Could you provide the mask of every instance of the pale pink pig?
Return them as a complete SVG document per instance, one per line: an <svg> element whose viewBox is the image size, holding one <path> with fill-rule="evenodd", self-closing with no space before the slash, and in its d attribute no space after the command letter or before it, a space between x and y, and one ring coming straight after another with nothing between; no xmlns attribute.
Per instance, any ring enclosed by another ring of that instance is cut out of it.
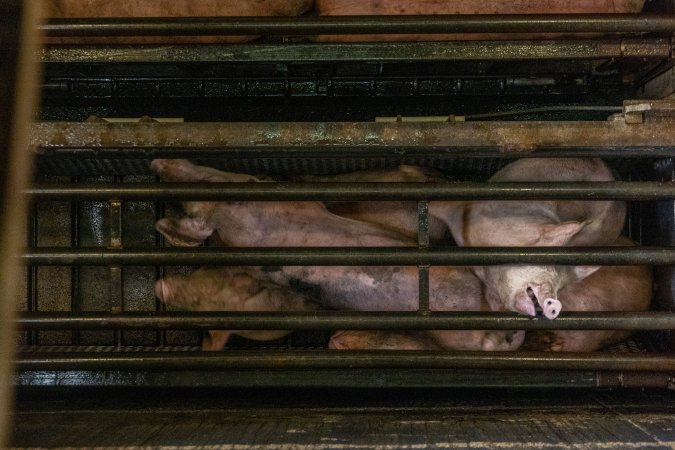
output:
<svg viewBox="0 0 675 450"><path fill-rule="evenodd" d="M559 14L582 13L636 13L642 10L644 0L466 0L460 1L442 0L315 0L315 8L319 15L326 16L359 15L463 15L498 14ZM575 36L571 33L482 33L459 33L457 34L391 34L325 35L316 37L318 41L346 42L406 40L449 40L500 39L548 39Z"/></svg>
<svg viewBox="0 0 675 450"><path fill-rule="evenodd" d="M308 0L131 0L44 0L45 17L52 18L111 18L115 17L130 18L157 17L203 17L214 16L218 17L241 16L297 16L311 9L313 1ZM244 42L255 38L251 36L104 36L100 37L47 37L46 42L50 44L125 44L212 43L231 43Z"/></svg>
<svg viewBox="0 0 675 450"><path fill-rule="evenodd" d="M621 311L634 312L648 310L652 299L652 272L649 266L603 266L601 269L579 282L565 286L559 293L559 298L567 311ZM623 340L631 334L627 331L612 330L578 331L556 330L552 331L531 331L526 334L526 348L530 350L550 351L590 352ZM610 245L619 246L635 245L629 238L621 237Z"/></svg>
<svg viewBox="0 0 675 450"><path fill-rule="evenodd" d="M415 246L414 241L374 225L337 216L331 213L319 202L184 202L184 208L189 216L178 220L162 218L155 227L175 245L197 245L216 231L224 244L232 246L316 246L320 247L345 246ZM370 311L408 311L417 309L418 273L416 267L374 267L282 266L275 271L266 273L269 279L284 286L300 283L315 294L312 298L325 308ZM479 310L485 307L480 281L466 268L434 266L430 270L430 306L432 310L444 311L461 310ZM493 333L468 332L473 338L469 340L466 332L438 331L435 338L447 348L503 350L515 349L522 343L523 332L503 331L500 338ZM184 160L154 160L151 167L164 179L170 181L252 181L253 177L228 173L194 165Z"/></svg>
<svg viewBox="0 0 675 450"><path fill-rule="evenodd" d="M166 304L193 311L297 311L318 309L317 305L309 301L299 293L291 289L279 286L266 280L260 270L253 268L207 267L197 269L189 275L172 275L166 276L155 283L155 296ZM209 337L203 340L202 350L221 350L232 333L253 340L274 340L286 336L291 331L279 330L209 330Z"/></svg>
<svg viewBox="0 0 675 450"><path fill-rule="evenodd" d="M618 237L625 221L626 207L624 202L616 201L484 201L430 202L430 213L446 222L459 246L580 246L607 245ZM579 281L599 268L584 266L506 266L478 266L473 269L477 275L486 285L486 298L493 309L498 310L501 304L507 309L533 316L536 312L533 300L537 301L547 318L555 318L563 307L558 298L558 292L563 286ZM542 181L550 182L563 181L614 181L611 171L599 158L524 158L509 164L491 178L489 182Z"/></svg>

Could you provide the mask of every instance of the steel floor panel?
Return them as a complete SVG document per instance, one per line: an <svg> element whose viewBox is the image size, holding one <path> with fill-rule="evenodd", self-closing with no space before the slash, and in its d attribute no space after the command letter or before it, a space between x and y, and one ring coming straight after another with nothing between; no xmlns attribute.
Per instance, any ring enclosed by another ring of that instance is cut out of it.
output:
<svg viewBox="0 0 675 450"><path fill-rule="evenodd" d="M13 419L11 448L149 448L264 449L296 448L319 449L415 449L438 448L461 449L525 448L534 449L615 449L675 449L675 393L667 391L631 390L616 391L492 390L287 390L283 391L259 390L36 390L21 391Z"/></svg>

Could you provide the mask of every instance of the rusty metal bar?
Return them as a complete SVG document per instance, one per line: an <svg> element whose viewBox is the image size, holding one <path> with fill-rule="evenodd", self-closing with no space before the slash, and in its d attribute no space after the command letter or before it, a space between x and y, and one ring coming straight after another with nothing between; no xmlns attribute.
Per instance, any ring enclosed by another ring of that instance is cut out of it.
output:
<svg viewBox="0 0 675 450"><path fill-rule="evenodd" d="M148 63L279 62L323 62L330 63L351 61L376 62L422 62L445 61L510 60L613 59L632 58L667 59L671 56L671 39L642 37L638 38L614 38L525 41L527 40L418 42L332 43L303 43L228 45L142 45L50 46L42 50L41 58L43 63L108 63Z"/></svg>
<svg viewBox="0 0 675 450"><path fill-rule="evenodd" d="M341 351L277 351L271 352L255 351L204 352L111 353L107 354L91 353L78 354L50 352L25 354L16 362L20 370L116 370L120 369L137 370L193 370L208 369L217 370L250 369L272 370L279 369L379 368L470 369L627 371L675 371L675 356L667 354L640 354L521 352L477 352L379 351Z"/></svg>
<svg viewBox="0 0 675 450"><path fill-rule="evenodd" d="M418 232L418 248L421 250L428 249L430 244L429 233L429 206L428 201L417 201ZM429 273L429 265L418 265L418 311L424 314L428 313L430 309L430 303L429 296L430 292Z"/></svg>
<svg viewBox="0 0 675 450"><path fill-rule="evenodd" d="M468 312L464 311L436 312L420 315L415 312L394 312L390 311L362 312L347 311L281 312L126 312L122 314L113 314L98 312L52 312L26 313L16 321L16 325L28 330L97 329L121 328L128 329L156 329L161 330L187 328L198 329L286 329L303 330L326 329L358 329L362 330L379 329L454 329L557 330L675 330L675 314L667 312L574 312L564 311L553 321L540 316L533 318L509 312Z"/></svg>
<svg viewBox="0 0 675 450"><path fill-rule="evenodd" d="M71 215L70 214L71 247L76 248L80 247L80 202L76 201L72 201L70 205ZM71 311L82 311L81 302L80 276L81 274L80 267L74 265L71 269L71 303L70 307ZM72 330L72 340L74 345L79 345L81 336L78 330ZM71 182L76 184L80 182L80 177L72 177Z"/></svg>
<svg viewBox="0 0 675 450"><path fill-rule="evenodd" d="M119 251L100 248L33 248L23 255L22 261L29 265L135 265L143 266L162 265L218 265L241 266L269 265L278 266L303 266L307 265L330 266L351 265L386 266L451 265L498 265L503 264L536 265L554 264L561 265L675 265L675 247L448 247L424 249L405 247L291 247L236 248L202 247L190 248L127 249Z"/></svg>
<svg viewBox="0 0 675 450"><path fill-rule="evenodd" d="M124 296L123 267L119 265L112 265L110 268L110 297L111 301L110 308L112 313L120 313L124 311ZM110 244L109 248L112 250L123 250L122 237L122 231L123 227L122 222L122 204L121 200L109 200L110 232ZM114 332L115 343L119 347L123 346L123 338L121 330L117 329ZM115 177L118 183L121 181L119 177Z"/></svg>
<svg viewBox="0 0 675 450"><path fill-rule="evenodd" d="M72 186L60 184L43 184L28 189L26 193L35 199L66 200L99 200L113 198L128 200L171 200L269 201L312 200L324 201L341 200L488 200L544 200L567 199L600 200L616 199L633 200L669 200L675 198L675 183L671 182L556 182L552 183L538 182L481 183L473 182L435 183L389 183L385 182L371 183L287 183L275 182L253 183L177 183L114 185L93 184Z"/></svg>
<svg viewBox="0 0 675 450"><path fill-rule="evenodd" d="M268 17L108 18L52 19L38 28L48 36L121 36L262 35L360 34L380 34L487 33L661 33L672 34L675 30L675 16L660 14L513 14L509 15L440 15L396 16Z"/></svg>
<svg viewBox="0 0 675 450"><path fill-rule="evenodd" d="M675 156L675 116L661 115L658 120L647 118L643 123L627 124L624 119L602 122L580 121L559 122L511 121L441 123L312 122L170 123L127 123L123 124L101 123L43 122L33 125L31 136L33 144L38 147L38 154L47 157L105 158L214 158L215 162L220 158L280 158L373 157L392 156L392 150L397 157L423 156L444 157L494 157L515 158L529 156L536 151L537 156L630 156L650 158ZM447 111L458 115L462 111Z"/></svg>

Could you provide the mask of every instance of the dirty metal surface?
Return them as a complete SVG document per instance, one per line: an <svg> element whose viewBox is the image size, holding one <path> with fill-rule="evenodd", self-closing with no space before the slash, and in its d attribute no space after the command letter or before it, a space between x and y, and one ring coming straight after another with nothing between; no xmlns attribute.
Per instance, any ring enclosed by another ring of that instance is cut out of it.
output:
<svg viewBox="0 0 675 450"><path fill-rule="evenodd" d="M103 157L143 151L145 157L173 157L171 149L193 150L193 157L245 149L236 156L271 156L274 151L277 157L287 156L282 152L296 150L311 150L312 155L326 157L338 150L342 158L356 155L363 156L363 150L380 150L381 157L395 150L407 155L416 153L427 154L449 153L453 156L466 156L471 154L473 149L494 149L513 157L539 149L621 149L640 148L646 156L655 156L656 151L675 146L675 135L671 132L675 119L667 117L657 117L640 124L629 124L619 119L606 122L475 122L443 123L302 122L180 123L98 123L42 122L33 127L31 135L33 144L39 147L38 154L56 156L65 151L77 153L81 157ZM345 155L345 149L353 150Z"/></svg>
<svg viewBox="0 0 675 450"><path fill-rule="evenodd" d="M293 388L282 391L221 390L89 391L21 392L12 430L12 447L89 448L93 447L146 448L268 449L291 448L326 449L412 448L491 449L498 448L565 449L613 448L670 449L675 448L675 432L671 423L675 409L675 394L662 391L499 391L486 389L478 391L398 390L373 391L353 390L298 390Z"/></svg>
<svg viewBox="0 0 675 450"><path fill-rule="evenodd" d="M621 39L518 41L400 42L332 44L327 43L259 44L218 46L213 45L189 46L185 45L129 46L52 46L42 49L41 58L43 63L133 63L258 62L287 62L379 61L383 62L410 61L422 62L456 60L515 60L592 59L625 58L651 58L664 59L670 57L670 41L663 38L645 38L641 39Z"/></svg>

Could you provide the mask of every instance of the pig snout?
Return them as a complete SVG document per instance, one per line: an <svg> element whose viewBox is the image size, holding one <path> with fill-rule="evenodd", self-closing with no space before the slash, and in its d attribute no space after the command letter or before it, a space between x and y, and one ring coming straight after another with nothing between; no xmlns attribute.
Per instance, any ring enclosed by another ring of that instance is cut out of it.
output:
<svg viewBox="0 0 675 450"><path fill-rule="evenodd" d="M538 303L542 310L544 316L549 319L554 319L559 315L562 308L562 303L553 297L553 290L551 285L547 283L540 285L534 285L528 286L527 290L528 296Z"/></svg>

